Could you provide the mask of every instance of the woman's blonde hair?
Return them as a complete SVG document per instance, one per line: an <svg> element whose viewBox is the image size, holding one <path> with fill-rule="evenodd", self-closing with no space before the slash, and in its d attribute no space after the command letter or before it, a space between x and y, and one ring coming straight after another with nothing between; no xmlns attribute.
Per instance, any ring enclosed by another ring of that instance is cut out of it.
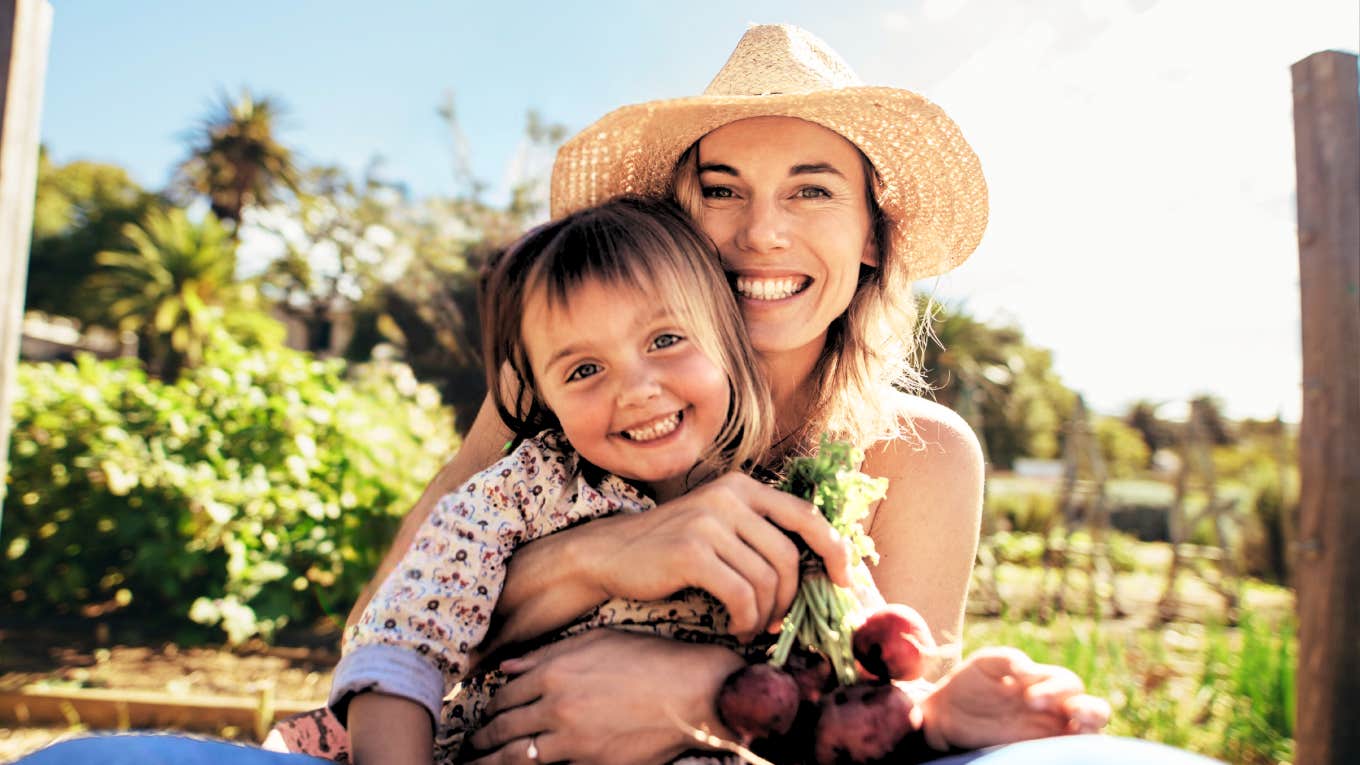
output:
<svg viewBox="0 0 1360 765"><path fill-rule="evenodd" d="M575 288L594 279L611 286L641 292L658 305L665 305L709 359L726 373L731 398L724 426L703 461L706 475L755 465L771 447L774 420L767 385L759 368L739 310L711 240L696 229L694 221L673 202L626 195L550 222L530 231L489 264L480 283L483 353L488 385L499 414L519 441L549 429L562 429L559 421L539 395L523 338L526 300L536 294L545 294L551 308L569 304Z"/></svg>
<svg viewBox="0 0 1360 765"><path fill-rule="evenodd" d="M820 432L864 446L885 438L915 435L909 422L903 422L899 412L900 392L919 393L929 388L919 370L919 356L927 326L919 321L918 305L911 289L910 264L892 249L888 221L876 199L879 177L871 162L858 149L865 177L865 191L870 217L870 231L878 256L878 266L861 265L857 289L846 311L829 325L826 344L811 375L816 385L813 408L804 427L781 438L787 452L804 453L815 447ZM671 182L674 199L702 226L704 202L699 174L698 141L678 159Z"/></svg>

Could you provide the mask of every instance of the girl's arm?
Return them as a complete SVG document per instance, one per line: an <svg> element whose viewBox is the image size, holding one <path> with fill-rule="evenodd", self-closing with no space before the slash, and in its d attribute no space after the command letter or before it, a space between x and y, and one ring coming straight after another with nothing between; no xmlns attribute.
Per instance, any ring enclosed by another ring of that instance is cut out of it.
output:
<svg viewBox="0 0 1360 765"><path fill-rule="evenodd" d="M433 758L433 733L431 719L427 711L419 704L408 699L377 692L367 692L357 695L350 704L348 728L355 765L431 765Z"/></svg>
<svg viewBox="0 0 1360 765"><path fill-rule="evenodd" d="M943 674L960 657L964 609L979 536L983 495L984 463L978 440L968 425L950 409L920 398L903 396L902 411L918 435L881 443L867 451L864 472L889 478L888 495L880 502L866 525L880 555L880 562L871 568L876 585L887 601L910 605L925 617L946 659L936 670Z"/></svg>
<svg viewBox="0 0 1360 765"><path fill-rule="evenodd" d="M458 452L439 472L404 519L384 559L368 584L361 593L348 616L346 629L352 627L357 621L379 586L403 558L417 532L440 498L454 491L475 474L498 460L503 454L504 445L511 437L489 397L484 401Z"/></svg>
<svg viewBox="0 0 1360 765"><path fill-rule="evenodd" d="M831 579L847 587L851 582L848 545L809 503L759 483L748 476L730 473L645 513L610 515L520 546L509 562L507 579L495 612L502 622L483 649L488 654L503 645L527 640L562 626L607 599L659 600L687 587L704 589L724 604L730 616L729 628L733 635L749 638L778 624L792 601L798 585L798 549L784 531L796 533L825 560Z"/></svg>

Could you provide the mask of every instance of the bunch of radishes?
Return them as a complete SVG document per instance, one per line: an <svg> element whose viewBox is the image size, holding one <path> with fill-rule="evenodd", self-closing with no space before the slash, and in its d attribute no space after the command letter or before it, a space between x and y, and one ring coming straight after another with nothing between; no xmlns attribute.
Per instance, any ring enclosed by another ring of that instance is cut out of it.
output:
<svg viewBox="0 0 1360 765"><path fill-rule="evenodd" d="M870 615L851 633L856 676L850 683L843 683L828 659L813 649L801 648L779 666L772 661L750 664L729 675L719 693L716 707L723 722L741 738L742 745L781 765L814 761L820 765L839 763L871 763L884 760L902 745L907 736L921 728L921 713L904 689L891 681L918 680L936 648L924 619L909 606L890 604Z"/></svg>
<svg viewBox="0 0 1360 765"><path fill-rule="evenodd" d="M892 682L919 679L936 648L925 620L911 607L890 604L864 618L854 592L831 583L820 561L806 550L799 592L782 625L780 637L766 661L745 666L727 678L718 695L717 709L722 721L740 737L742 746L782 765L814 761L820 765L836 763L872 763L888 757L922 724L921 713L905 690ZM885 495L886 480L869 478L856 469L863 455L848 444L823 441L816 457L791 459L782 488L814 503L837 531L849 539L859 557L877 558L871 542L859 523L873 502Z"/></svg>

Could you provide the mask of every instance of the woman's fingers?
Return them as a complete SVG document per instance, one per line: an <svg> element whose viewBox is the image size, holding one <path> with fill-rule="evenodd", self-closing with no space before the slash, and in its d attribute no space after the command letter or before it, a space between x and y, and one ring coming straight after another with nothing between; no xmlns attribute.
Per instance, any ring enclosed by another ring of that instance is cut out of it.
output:
<svg viewBox="0 0 1360 765"><path fill-rule="evenodd" d="M471 742L478 751L487 751L503 747L514 740L545 732L546 727L532 706L518 706L506 710L490 718L472 737Z"/></svg>
<svg viewBox="0 0 1360 765"><path fill-rule="evenodd" d="M1107 724L1112 713L1109 702L1102 698L1086 694L1079 694L1068 698L1064 705L1069 722L1069 732L1081 734L1100 732Z"/></svg>
<svg viewBox="0 0 1360 765"><path fill-rule="evenodd" d="M471 765L523 765L533 763L569 762L570 758L562 745L563 738L551 732L543 732L535 735L509 740L503 746L475 760L471 761Z"/></svg>
<svg viewBox="0 0 1360 765"><path fill-rule="evenodd" d="M1038 711L1065 714L1064 703L1071 697L1084 692L1084 684L1076 674L1065 668L1052 665L1036 665L1038 671L1044 675L1040 678L1026 678L1025 698L1029 707Z"/></svg>

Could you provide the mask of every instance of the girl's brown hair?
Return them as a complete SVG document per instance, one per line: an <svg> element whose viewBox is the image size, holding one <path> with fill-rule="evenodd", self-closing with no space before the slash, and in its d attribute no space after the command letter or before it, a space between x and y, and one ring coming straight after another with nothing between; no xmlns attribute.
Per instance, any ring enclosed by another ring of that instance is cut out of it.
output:
<svg viewBox="0 0 1360 765"><path fill-rule="evenodd" d="M773 418L768 391L746 332L744 323L712 242L696 228L690 217L671 201L623 196L532 229L489 264L480 283L483 355L489 389L500 416L519 441L549 429L561 430L558 419L537 394L537 385L523 339L526 301L533 294L546 294L550 307L568 304L575 287L595 279L612 287L638 291L670 309L699 348L728 375L731 398L724 426L704 461L715 472L741 468L759 461L770 448Z"/></svg>

